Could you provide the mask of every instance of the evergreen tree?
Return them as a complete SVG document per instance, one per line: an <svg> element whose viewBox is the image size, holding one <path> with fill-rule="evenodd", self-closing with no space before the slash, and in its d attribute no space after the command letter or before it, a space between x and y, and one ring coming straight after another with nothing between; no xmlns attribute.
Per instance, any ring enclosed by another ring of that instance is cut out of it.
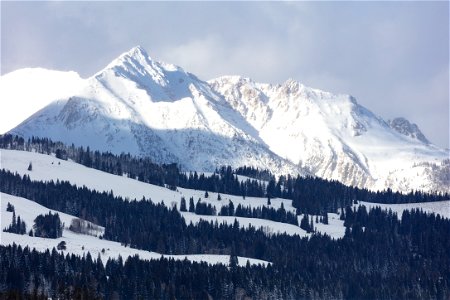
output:
<svg viewBox="0 0 450 300"><path fill-rule="evenodd" d="M180 207L180 211L185 212L187 211L186 203L186 199L183 197L181 198Z"/></svg>
<svg viewBox="0 0 450 300"><path fill-rule="evenodd" d="M322 223L325 224L329 224L328 215L329 214L325 212L323 215L322 219Z"/></svg>
<svg viewBox="0 0 450 300"><path fill-rule="evenodd" d="M229 211L228 214L229 216L233 216L235 213L234 205L232 201L231 200L229 201L228 210Z"/></svg>
<svg viewBox="0 0 450 300"><path fill-rule="evenodd" d="M7 203L7 207L6 211L9 212L15 212L15 209L13 205L9 202Z"/></svg>
<svg viewBox="0 0 450 300"><path fill-rule="evenodd" d="M195 207L193 197L191 197L189 201L189 212L195 212Z"/></svg>

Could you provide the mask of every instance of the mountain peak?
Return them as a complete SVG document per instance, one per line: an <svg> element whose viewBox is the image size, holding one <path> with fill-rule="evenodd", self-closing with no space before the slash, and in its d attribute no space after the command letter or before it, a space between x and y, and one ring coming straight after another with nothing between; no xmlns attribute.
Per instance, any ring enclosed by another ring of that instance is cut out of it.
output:
<svg viewBox="0 0 450 300"><path fill-rule="evenodd" d="M101 74L105 70L112 69L116 69L122 67L126 65L130 66L131 65L136 67L148 65L152 65L152 60L148 54L145 49L140 46L132 47L129 51L123 53L118 57L112 61L107 65L105 69L100 72Z"/></svg>
<svg viewBox="0 0 450 300"><path fill-rule="evenodd" d="M137 58L150 58L148 54L145 49L141 46L140 47L139 45L132 48L128 51L123 54L125 56L127 56Z"/></svg>
<svg viewBox="0 0 450 300"><path fill-rule="evenodd" d="M139 90L145 92L152 101L170 101L177 100L188 97L193 97L191 84L201 89L206 84L195 76L187 72L182 68L172 64L161 62L151 58L147 53L145 49L140 46L135 46L115 59L102 70L93 76L97 80L110 91L125 98L130 98L129 84L136 84Z"/></svg>

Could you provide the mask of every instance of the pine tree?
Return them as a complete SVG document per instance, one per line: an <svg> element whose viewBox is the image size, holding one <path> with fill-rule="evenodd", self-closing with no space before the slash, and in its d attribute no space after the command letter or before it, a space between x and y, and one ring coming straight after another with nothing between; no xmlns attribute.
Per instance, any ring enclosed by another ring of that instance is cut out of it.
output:
<svg viewBox="0 0 450 300"><path fill-rule="evenodd" d="M14 206L9 202L7 203L7 207L6 211L9 212L14 212L15 210Z"/></svg>
<svg viewBox="0 0 450 300"><path fill-rule="evenodd" d="M237 268L239 263L237 255L233 254L231 254L230 257L229 263L230 269L235 269Z"/></svg>
<svg viewBox="0 0 450 300"><path fill-rule="evenodd" d="M186 201L184 197L181 198L180 207L180 211L185 212L187 211L186 205Z"/></svg>
<svg viewBox="0 0 450 300"><path fill-rule="evenodd" d="M235 210L233 202L230 200L229 203L228 208L229 206L229 214L227 215L232 216L235 214Z"/></svg>
<svg viewBox="0 0 450 300"><path fill-rule="evenodd" d="M325 212L322 219L322 223L325 224L329 224L328 215L329 214Z"/></svg>
<svg viewBox="0 0 450 300"><path fill-rule="evenodd" d="M32 164L30 161L28 168L27 169L28 171L32 171Z"/></svg>
<svg viewBox="0 0 450 300"><path fill-rule="evenodd" d="M192 196L189 201L189 212L190 212L194 213L195 211L195 206L194 201Z"/></svg>

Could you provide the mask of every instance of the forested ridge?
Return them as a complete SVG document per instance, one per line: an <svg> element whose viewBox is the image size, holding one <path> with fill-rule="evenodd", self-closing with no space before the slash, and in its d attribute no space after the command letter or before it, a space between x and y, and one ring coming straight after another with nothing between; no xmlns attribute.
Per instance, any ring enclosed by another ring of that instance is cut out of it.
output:
<svg viewBox="0 0 450 300"><path fill-rule="evenodd" d="M309 237L290 236L285 234L269 234L261 228L242 229L237 221L232 225L201 221L197 225L186 224L178 208L152 202L148 199L126 200L111 193L94 191L62 181L39 182L1 169L0 191L32 200L48 208L71 214L105 227L103 238L121 243L130 247L170 254L230 254L230 266L163 259L146 261L137 257L111 259L105 264L89 255L79 257L56 250L40 253L32 249L12 245L0 247L0 298L13 299L21 298L40 299L54 298L69 299L232 299L324 299L450 299L450 220L434 214L427 214L418 210L406 211L400 216L379 208L351 207L355 200L385 203L396 203L443 200L447 195L428 194L416 192L404 195L388 191L374 193L366 190L346 187L339 183L319 179L284 176L277 179L267 172L245 167L235 170L228 167L219 168L214 178L181 172L176 165L156 165L149 160L123 155L119 156L66 146L43 139L21 140L17 137L4 135L0 139L1 147L9 149L34 150L44 153L56 153L62 159L72 159L84 164L91 159L91 167L116 174L127 174L140 180L174 188L185 185L207 191L228 190L242 186L235 174L256 177L249 183L268 200L282 196L293 200L298 213L322 214L326 212L340 212L346 228L345 237L335 240L326 235L314 233ZM234 259L237 255L271 261L269 266L237 266ZM237 215L263 214L263 212L233 207L228 203L220 214ZM266 210L267 218L284 218L285 223L293 217L285 213ZM208 207L199 207L200 211L208 211Z"/></svg>
<svg viewBox="0 0 450 300"><path fill-rule="evenodd" d="M271 267L231 268L210 266L187 262L147 262L134 258L121 269L120 263L110 261L117 269L109 277L114 283L88 278L103 278L104 274L99 262L89 259L82 263L79 258L69 258L77 265L90 264L79 273L76 267L62 277L50 258L41 258L43 266L36 265L25 268L16 266L20 277L12 276L13 264L3 269L8 271L1 278L9 293L50 295L71 298L80 293L89 298L96 297L103 298L112 293L122 298L133 298L134 293L142 293L143 297L167 299L203 299L210 295L215 299L230 299L241 293L258 299L267 295L274 299L323 298L396 298L412 299L427 298L446 299L449 295L450 261L447 251L450 246L450 221L434 214L428 215L419 211L405 212L400 219L394 214L377 209L366 211L365 207L354 209L347 207L344 213L347 230L344 239L333 240L326 236L315 234L310 238L282 235L267 235L264 231L253 228L243 230L237 223L229 225L200 222L197 226L185 224L178 210L148 201L125 201L108 193L100 193L71 185L66 182L54 183L33 182L28 178L15 175L6 176L2 175L2 183L14 189L17 194L28 197L48 207L81 216L106 227L104 238L118 241L133 247L167 253L221 253L265 259L272 262ZM141 282L141 276L146 274L144 270L154 270L154 264L168 268L155 274L152 282ZM14 262L30 261L17 252L8 254ZM35 287L36 291L16 288L17 280L23 281L21 287ZM65 291L59 287L65 280L70 283ZM35 283L29 283L30 278L38 278ZM2 251L11 251L9 247L2 247ZM44 268L50 268L48 272L40 273ZM206 277L198 274L209 274L219 273ZM210 278L217 278L217 282L209 282ZM37 256L55 255L34 253Z"/></svg>

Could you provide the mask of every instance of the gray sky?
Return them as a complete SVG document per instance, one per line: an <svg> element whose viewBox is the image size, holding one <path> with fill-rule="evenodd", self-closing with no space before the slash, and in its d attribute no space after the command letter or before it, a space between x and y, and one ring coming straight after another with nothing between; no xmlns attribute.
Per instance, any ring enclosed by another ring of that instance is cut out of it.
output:
<svg viewBox="0 0 450 300"><path fill-rule="evenodd" d="M153 58L182 66L186 70L205 80L224 75L242 75L261 82L282 83L290 77L309 86L337 93L347 93L355 96L360 103L385 119L402 116L417 124L431 141L442 147L449 147L449 2L443 2L186 2L7 2L1 1L1 74L25 67L43 67L52 69L77 71L82 77L92 76L120 54L137 45L142 45Z"/></svg>

